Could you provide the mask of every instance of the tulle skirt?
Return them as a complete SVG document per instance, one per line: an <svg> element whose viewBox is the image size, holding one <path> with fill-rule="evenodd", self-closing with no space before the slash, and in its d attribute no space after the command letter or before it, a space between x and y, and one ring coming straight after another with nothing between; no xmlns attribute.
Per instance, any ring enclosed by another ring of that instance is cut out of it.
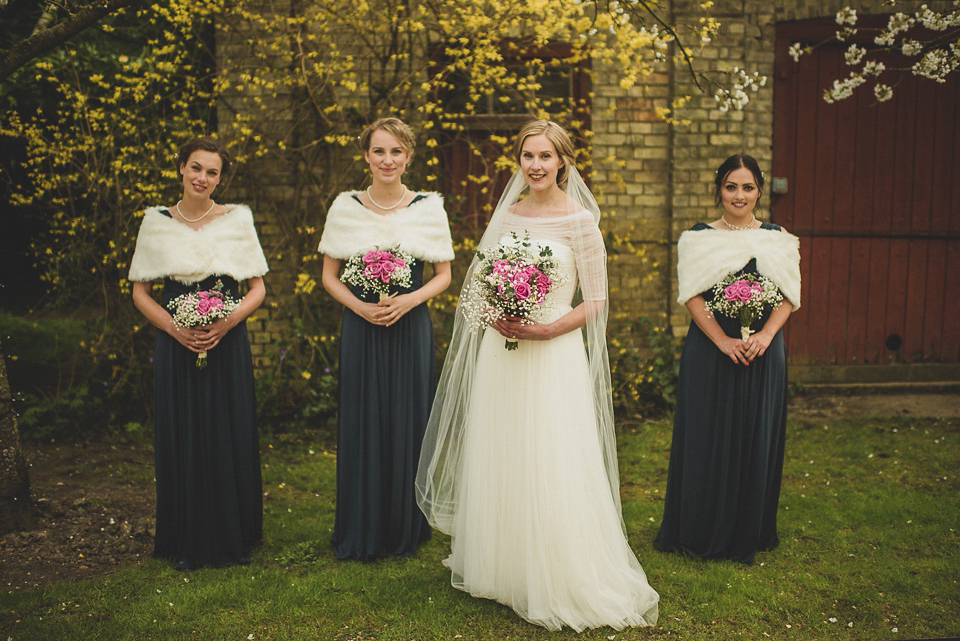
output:
<svg viewBox="0 0 960 641"><path fill-rule="evenodd" d="M577 630L605 626L616 628L653 625L657 618L659 595L649 586L644 572L628 544L604 468L583 341L579 330L545 342L521 341L516 351L504 350L504 337L488 329L481 346L465 439L459 501L452 528L452 553L444 563L452 570L452 585L478 597L493 599L510 606L524 619L555 631L565 625Z"/></svg>

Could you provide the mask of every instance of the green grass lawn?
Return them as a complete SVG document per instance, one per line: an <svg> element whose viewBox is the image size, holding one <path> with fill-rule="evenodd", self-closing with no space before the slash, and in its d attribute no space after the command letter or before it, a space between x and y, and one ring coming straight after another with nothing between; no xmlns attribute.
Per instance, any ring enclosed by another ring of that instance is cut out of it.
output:
<svg viewBox="0 0 960 641"><path fill-rule="evenodd" d="M264 441L265 539L251 566L183 573L152 560L105 577L0 594L0 641L125 639L284 640L318 639L325 641L371 640L640 639L722 639L873 640L957 636L960 629L960 420L871 417L854 420L790 422L779 525L781 544L777 550L759 554L753 567L729 562L701 562L655 551L651 545L661 518L671 429L666 421L621 426L620 448L624 514L631 544L662 600L657 628L552 633L526 623L505 606L471 597L449 587L449 574L441 564L450 542L438 534L412 558L371 563L337 562L328 543L334 517L335 459L305 435Z"/></svg>

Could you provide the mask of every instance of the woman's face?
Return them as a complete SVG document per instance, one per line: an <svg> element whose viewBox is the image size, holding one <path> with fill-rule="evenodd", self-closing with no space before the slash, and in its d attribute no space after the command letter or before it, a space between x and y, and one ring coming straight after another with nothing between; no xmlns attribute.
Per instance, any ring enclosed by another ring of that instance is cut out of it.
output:
<svg viewBox="0 0 960 641"><path fill-rule="evenodd" d="M197 150L190 154L186 162L180 166L180 170L185 197L190 196L201 198L209 198L221 180L222 158L216 153L203 150Z"/></svg>
<svg viewBox="0 0 960 641"><path fill-rule="evenodd" d="M532 191L546 190L557 185L557 176L559 171L564 165L563 161L552 142L543 134L526 137L522 145L520 155L520 167L525 180Z"/></svg>
<svg viewBox="0 0 960 641"><path fill-rule="evenodd" d="M732 218L742 218L751 215L760 196L760 190L751 171L746 168L742 167L729 172L721 187L721 197L724 213Z"/></svg>
<svg viewBox="0 0 960 641"><path fill-rule="evenodd" d="M374 181L389 183L399 181L410 159L410 155L401 145L397 138L383 129L378 129L372 133L368 150L364 153L364 157L370 168Z"/></svg>

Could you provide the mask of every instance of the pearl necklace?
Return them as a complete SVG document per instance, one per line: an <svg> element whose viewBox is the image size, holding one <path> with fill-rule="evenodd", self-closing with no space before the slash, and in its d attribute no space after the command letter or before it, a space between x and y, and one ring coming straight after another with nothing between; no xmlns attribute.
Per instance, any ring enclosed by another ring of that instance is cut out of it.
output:
<svg viewBox="0 0 960 641"><path fill-rule="evenodd" d="M389 211L395 209L402 203L405 198L407 194L407 190L405 186L406 185L402 185L403 191L401 198L394 204L390 206L385 206L380 204L376 202L372 196L371 189L372 186L368 186L366 190L367 195L371 203L378 208L385 211Z"/></svg>
<svg viewBox="0 0 960 641"><path fill-rule="evenodd" d="M180 201L177 202L176 208L177 212L183 220L192 223L198 222L207 216L214 207L216 202L212 202L212 203L209 209L197 218L193 219L188 218L184 215L180 209Z"/></svg>
<svg viewBox="0 0 960 641"><path fill-rule="evenodd" d="M756 217L752 214L752 218L751 222L744 226L739 226L729 223L726 219L724 214L721 217L722 222L730 229L736 231L746 230L751 228L756 221Z"/></svg>

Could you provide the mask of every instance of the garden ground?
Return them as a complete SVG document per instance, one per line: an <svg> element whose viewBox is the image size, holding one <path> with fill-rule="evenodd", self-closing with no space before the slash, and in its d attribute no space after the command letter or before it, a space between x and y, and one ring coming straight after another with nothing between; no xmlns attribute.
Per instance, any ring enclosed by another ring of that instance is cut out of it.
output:
<svg viewBox="0 0 960 641"><path fill-rule="evenodd" d="M960 395L802 395L792 402L779 524L781 546L759 556L755 565L696 561L654 550L670 448L669 420L622 420L618 435L624 517L630 542L662 598L660 620L653 630L546 631L521 621L509 608L453 590L441 563L449 551L449 537L438 534L411 558L366 564L337 562L329 547L335 495L335 458L320 432L301 432L263 438L265 537L250 566L182 573L150 557L153 529L153 469L150 442L132 440L31 444L26 449L40 522L34 530L0 537L0 638L18 641L236 639L287 641L406 641L540 639L579 641L652 639L828 641L941 638L960 634L960 558L957 542L960 531Z"/></svg>
<svg viewBox="0 0 960 641"><path fill-rule="evenodd" d="M0 539L0 585L7 590L30 589L58 581L79 579L112 573L121 567L151 556L154 528L154 502L152 468L152 449L148 443L55 442L46 444L27 444L24 452L29 464L33 498L38 509L38 526L30 531L10 534ZM960 417L960 394L884 394L838 395L804 394L791 400L791 417L809 420L833 420L865 414L877 415L952 418Z"/></svg>

